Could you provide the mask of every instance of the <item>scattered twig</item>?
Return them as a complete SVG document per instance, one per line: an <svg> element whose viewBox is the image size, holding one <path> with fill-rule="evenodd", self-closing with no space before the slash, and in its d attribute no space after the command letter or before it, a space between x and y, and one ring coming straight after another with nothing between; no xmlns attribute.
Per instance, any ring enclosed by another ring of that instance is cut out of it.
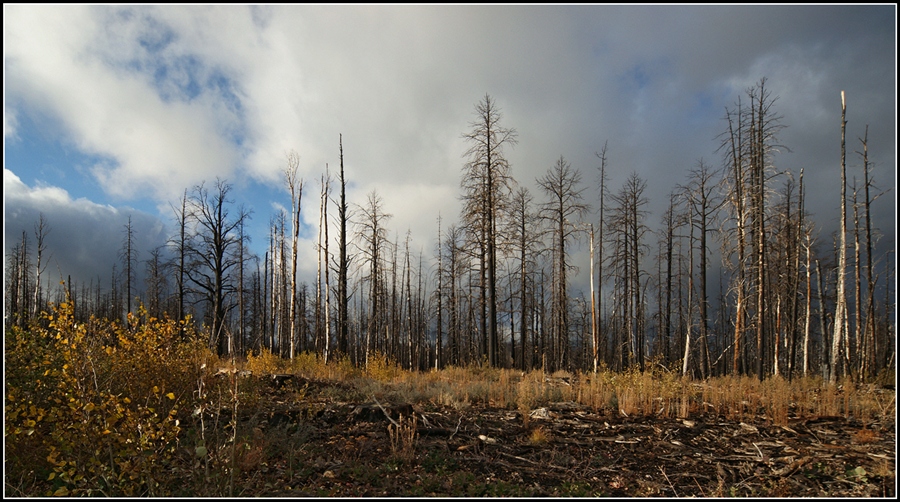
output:
<svg viewBox="0 0 900 502"><path fill-rule="evenodd" d="M757 444L758 443L751 443L757 450L759 454L759 458L761 459L765 459L765 457L763 453Z"/></svg>
<svg viewBox="0 0 900 502"><path fill-rule="evenodd" d="M702 488L702 487L697 480L696 477L692 476L693 479L700 490L701 494L702 497L706 497L705 493Z"/></svg>
<svg viewBox="0 0 900 502"><path fill-rule="evenodd" d="M459 429L461 422L461 417L460 415L458 423L456 427L456 430L452 433L448 439L448 441L454 437L457 433Z"/></svg>
<svg viewBox="0 0 900 502"><path fill-rule="evenodd" d="M672 489L675 496L677 499L679 497L676 490L674 486L669 479L667 475L661 466L659 468L671 488Z"/></svg>

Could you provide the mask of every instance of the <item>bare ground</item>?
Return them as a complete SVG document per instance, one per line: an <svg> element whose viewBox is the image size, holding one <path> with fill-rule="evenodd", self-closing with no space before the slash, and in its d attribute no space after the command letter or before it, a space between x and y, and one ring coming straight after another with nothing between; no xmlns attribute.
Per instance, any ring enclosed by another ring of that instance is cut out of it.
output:
<svg viewBox="0 0 900 502"><path fill-rule="evenodd" d="M602 414L575 403L555 403L534 410L526 417L518 411L474 404L464 407L370 399L340 401L349 394L338 383L315 382L294 378L280 386L263 386L258 406L239 410L238 432L223 429L222 436L236 436L234 496L551 496L680 497L896 497L896 443L894 423L864 423L842 417L789 418L788 425L774 425L761 418L736 423L707 412L687 419ZM219 410L219 424L231 421L227 410Z"/></svg>

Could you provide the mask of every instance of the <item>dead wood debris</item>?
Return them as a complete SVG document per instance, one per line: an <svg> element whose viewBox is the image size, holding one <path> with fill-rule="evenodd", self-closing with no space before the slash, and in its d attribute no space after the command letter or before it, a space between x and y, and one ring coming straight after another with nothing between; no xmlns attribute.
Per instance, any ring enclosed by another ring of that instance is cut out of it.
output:
<svg viewBox="0 0 900 502"><path fill-rule="evenodd" d="M520 411L472 406L463 410L429 404L388 403L371 398L369 403L299 402L281 402L275 406L291 409L317 409L316 413L288 413L285 408L267 416L300 421L309 430L300 449L331 458L310 468L306 478L290 480L299 490L340 496L383 495L374 484L394 483L390 496L413 493L440 459L442 476L455 480L464 473L485 486L512 484L525 491L516 494L547 496L573 493L559 490L576 486L593 495L654 497L726 496L811 497L895 497L896 447L894 425L870 421L865 424L841 417L820 417L790 420L789 425L775 425L764 421L734 422L712 415L692 416L686 419L598 414L575 403L550 403L524 421ZM383 472L391 454L387 429L389 423L416 414L415 461L403 463L396 473L358 480L359 472ZM452 481L432 493L453 496L468 494L456 492Z"/></svg>

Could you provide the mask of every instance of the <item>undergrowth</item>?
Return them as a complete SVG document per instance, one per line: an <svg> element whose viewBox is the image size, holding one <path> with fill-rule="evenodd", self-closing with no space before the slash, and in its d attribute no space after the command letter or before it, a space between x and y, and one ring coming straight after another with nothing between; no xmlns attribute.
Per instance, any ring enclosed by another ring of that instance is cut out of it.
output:
<svg viewBox="0 0 900 502"><path fill-rule="evenodd" d="M151 318L142 307L124 323L96 320L76 324L70 302L59 304L24 330L14 326L6 329L5 378L5 493L9 496L241 496L235 477L264 468L275 449L291 443L290 459L304 449L303 444L275 440L237 419L263 405L262 379L237 376L243 371L253 375L286 374L311 381L342 383L329 388L331 401L373 399L466 410L476 405L515 410L526 427L532 410L561 402L578 403L600 414L684 418L708 415L741 422L763 421L786 426L790 417L835 416L852 417L866 423L881 420L884 427L893 427L897 406L894 391L876 392L847 380L835 385L813 376L788 381L778 376L761 381L749 376L716 377L703 381L689 380L656 364L648 371L581 373L532 371L492 368L484 364L418 372L407 371L382 353L371 354L362 369L343 356L326 362L312 353L300 353L291 361L264 350L248 354L245 360L223 361L208 349L203 337L191 329L191 321ZM416 450L415 417L405 417L389 430L392 460L412 463ZM547 440L547 430L532 428L529 442L540 445ZM872 441L871 435L860 434L857 442ZM297 402L308 398L303 392L292 395ZM291 460L291 469L302 467Z"/></svg>

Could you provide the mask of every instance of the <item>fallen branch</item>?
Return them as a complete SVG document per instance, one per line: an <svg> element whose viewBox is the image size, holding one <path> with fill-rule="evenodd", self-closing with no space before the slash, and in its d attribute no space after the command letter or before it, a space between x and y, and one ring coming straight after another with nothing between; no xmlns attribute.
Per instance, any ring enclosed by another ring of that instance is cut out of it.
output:
<svg viewBox="0 0 900 502"><path fill-rule="evenodd" d="M381 410L384 414L387 419L394 425L399 428L400 424L392 418L382 405L380 404L376 398L372 394L372 399Z"/></svg>
<svg viewBox="0 0 900 502"><path fill-rule="evenodd" d="M502 451L498 451L498 453L509 458L525 462L530 464L537 465L543 467L547 467L555 469L564 471L568 471L568 469L564 467L558 466L551 464L544 464L533 461L526 458L506 453Z"/></svg>

